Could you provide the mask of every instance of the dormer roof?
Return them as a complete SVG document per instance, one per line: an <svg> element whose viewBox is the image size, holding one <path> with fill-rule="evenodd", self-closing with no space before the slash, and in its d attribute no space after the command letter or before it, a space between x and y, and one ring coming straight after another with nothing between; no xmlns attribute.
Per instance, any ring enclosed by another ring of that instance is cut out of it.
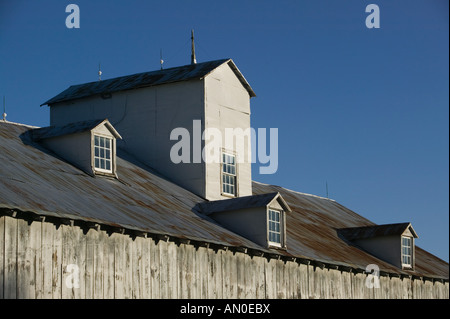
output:
<svg viewBox="0 0 450 319"><path fill-rule="evenodd" d="M34 129L32 131L32 136L33 140L37 141L45 139L83 132L92 130L103 125L107 128L114 137L118 139L123 139L120 135L108 120L107 118L102 120L91 120L72 123L62 126L52 126Z"/></svg>
<svg viewBox="0 0 450 319"><path fill-rule="evenodd" d="M283 198L280 193L276 192L271 193L240 197L228 199L205 202L198 205L202 213L206 215L227 211L231 211L250 208L261 207L269 206L272 202L277 201L284 211L290 212L291 210L289 206Z"/></svg>
<svg viewBox="0 0 450 319"><path fill-rule="evenodd" d="M87 83L71 86L62 92L40 105L49 105L61 102L83 98L96 95L103 95L121 91L177 82L196 79L200 80L204 78L214 70L224 64L228 64L251 97L256 97L255 93L235 64L230 58L212 61L153 71L140 73Z"/></svg>
<svg viewBox="0 0 450 319"><path fill-rule="evenodd" d="M383 236L396 235L402 236L406 233L414 238L418 238L417 234L409 221L404 223L388 224L380 225L346 228L338 230L342 236L349 240L364 239Z"/></svg>

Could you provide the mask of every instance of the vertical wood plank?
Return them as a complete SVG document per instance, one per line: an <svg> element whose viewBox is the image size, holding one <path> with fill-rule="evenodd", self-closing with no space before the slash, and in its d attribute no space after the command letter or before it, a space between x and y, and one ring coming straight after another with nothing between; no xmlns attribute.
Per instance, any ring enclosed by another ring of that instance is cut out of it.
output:
<svg viewBox="0 0 450 319"><path fill-rule="evenodd" d="M342 298L347 299L353 298L352 297L352 290L351 285L352 277L352 273L347 271L340 271L341 281L342 284L341 288Z"/></svg>
<svg viewBox="0 0 450 319"><path fill-rule="evenodd" d="M5 220L6 216L0 216L0 299L4 299L4 286L5 280L4 282L5 268Z"/></svg>
<svg viewBox="0 0 450 319"><path fill-rule="evenodd" d="M243 253L238 252L237 251L235 255L237 270L237 298L241 299L246 298L246 291L245 264L245 258Z"/></svg>
<svg viewBox="0 0 450 319"><path fill-rule="evenodd" d="M188 245L186 250L188 259L189 271L191 274L191 285L188 292L189 296L189 298L200 298L200 293L201 287L199 283L198 268L199 270L197 255L197 251L196 247Z"/></svg>
<svg viewBox="0 0 450 319"><path fill-rule="evenodd" d="M140 237L135 237L130 243L131 247L132 273L132 287L133 285L132 294L132 298L137 299L141 298L141 292L142 288L141 281L141 275L142 271L141 268L142 264L141 263L142 253L140 245Z"/></svg>
<svg viewBox="0 0 450 319"><path fill-rule="evenodd" d="M104 267L104 254L105 250L104 248L105 242L107 238L105 231L99 230L95 230L96 234L96 241L93 246L94 250L93 281L93 298L98 299L104 299L104 275L105 275L103 271Z"/></svg>
<svg viewBox="0 0 450 319"><path fill-rule="evenodd" d="M129 299L133 298L132 293L134 287L133 286L133 277L132 273L133 269L132 248L133 239L127 235L120 235L123 237L124 245L125 262L124 273L124 289L125 299Z"/></svg>
<svg viewBox="0 0 450 319"><path fill-rule="evenodd" d="M237 285L237 265L235 255L232 250L228 250L224 252L222 257L224 261L223 270L224 286L223 284L224 290L224 298L231 299L236 299L238 290Z"/></svg>
<svg viewBox="0 0 450 319"><path fill-rule="evenodd" d="M256 266L255 264L254 257L251 256L247 254L244 254L245 258L245 269L246 285L245 283L246 289L246 298L252 298L254 299L256 295L256 274L255 270Z"/></svg>
<svg viewBox="0 0 450 319"><path fill-rule="evenodd" d="M107 299L111 299L115 298L115 242L114 237L104 233L105 242L103 246L103 254L104 258L102 276L103 274L103 298Z"/></svg>
<svg viewBox="0 0 450 319"><path fill-rule="evenodd" d="M85 272L86 260L85 262L86 254L86 239L79 227L67 225L62 225L63 239L63 267L62 290L62 297L65 299L81 299L85 298ZM78 285L76 285L74 279L78 279Z"/></svg>
<svg viewBox="0 0 450 319"><path fill-rule="evenodd" d="M320 270L321 272L320 267L317 267L313 265L311 265L309 269L310 269L310 287L312 288L310 296L314 299L318 299L322 297L320 293L321 289Z"/></svg>
<svg viewBox="0 0 450 319"><path fill-rule="evenodd" d="M95 246L97 242L97 231L91 228L87 232L85 236L86 240L86 244L85 267L85 274L84 278L85 284L85 295L86 299L94 299L94 266L95 250Z"/></svg>
<svg viewBox="0 0 450 319"><path fill-rule="evenodd" d="M315 276L314 272L315 270L315 266L308 264L307 266L308 290L308 295L310 299L312 299L317 298L315 290Z"/></svg>
<svg viewBox="0 0 450 319"><path fill-rule="evenodd" d="M304 264L298 264L297 273L297 279L298 277L297 286L297 293L300 299L309 299L308 275L308 265Z"/></svg>
<svg viewBox="0 0 450 319"><path fill-rule="evenodd" d="M120 299L126 299L125 288L126 257L125 250L125 239L123 235L117 233L113 233L111 237L114 239L115 243L114 247L115 249L114 255L115 265L114 272L115 270L115 278L114 282L115 292L115 298Z"/></svg>
<svg viewBox="0 0 450 319"><path fill-rule="evenodd" d="M296 263L292 261L288 261L286 264L287 269L286 269L288 285L287 298L292 299L296 299L298 298L297 291L297 274L298 276L297 269L297 265Z"/></svg>
<svg viewBox="0 0 450 319"><path fill-rule="evenodd" d="M177 261L177 267L179 270L177 281L178 287L178 293L179 299L186 299L187 297L187 283L186 285L187 277L187 268L186 261L187 263L185 244L181 243L178 249L177 258L176 263Z"/></svg>
<svg viewBox="0 0 450 319"><path fill-rule="evenodd" d="M288 284L288 280L286 272L286 265L285 261L281 260L277 260L277 298L280 299L286 299L287 297Z"/></svg>
<svg viewBox="0 0 450 319"><path fill-rule="evenodd" d="M159 246L154 240L150 240L150 252L151 260L150 258L151 280L151 296L153 299L157 299L161 298L160 293L160 259Z"/></svg>
<svg viewBox="0 0 450 319"><path fill-rule="evenodd" d="M142 259L143 263L143 274L144 280L143 278L144 283L143 298L147 299L151 298L151 268L150 247L150 242L153 240L150 238L145 238L145 239L142 243L142 251L143 255Z"/></svg>
<svg viewBox="0 0 450 319"><path fill-rule="evenodd" d="M54 225L53 230L53 240L52 263L52 299L61 299L62 297L62 251L63 247L62 228L61 226L55 227Z"/></svg>
<svg viewBox="0 0 450 319"><path fill-rule="evenodd" d="M272 258L271 257L266 264L265 272L266 292L266 298L270 299L274 299L277 298L277 269L276 264L277 266L277 260Z"/></svg>
<svg viewBox="0 0 450 319"><path fill-rule="evenodd" d="M214 251L215 263L215 271L216 275L214 277L215 282L216 298L221 299L223 299L223 256L224 250L220 249Z"/></svg>
<svg viewBox="0 0 450 319"><path fill-rule="evenodd" d="M52 258L54 247L54 230L55 228L53 224L44 221L39 223L35 222L32 224L40 224L40 228L42 233L41 238L41 253L42 275L42 298L47 299L53 299L53 258Z"/></svg>
<svg viewBox="0 0 450 319"><path fill-rule="evenodd" d="M18 235L17 244L17 299L32 299L36 298L36 260L37 262L36 254L40 251L33 250L31 245L35 229L31 230L26 220L17 219L17 237Z"/></svg>
<svg viewBox="0 0 450 319"><path fill-rule="evenodd" d="M46 271L44 267L42 252L43 242L44 239L42 238L43 234L42 223L35 221L30 224L31 246L35 260L34 259L35 279L35 286L36 298L40 299L44 298L44 272Z"/></svg>
<svg viewBox="0 0 450 319"><path fill-rule="evenodd" d="M160 251L160 257L159 261L160 267L160 298L164 299L168 298L169 294L168 279L168 248L167 250L168 243L163 240L159 240L158 244Z"/></svg>
<svg viewBox="0 0 450 319"><path fill-rule="evenodd" d="M17 293L16 289L17 285L17 220L13 218L5 216L5 257L4 280L4 299L14 299L17 297Z"/></svg>
<svg viewBox="0 0 450 319"><path fill-rule="evenodd" d="M255 296L251 298L264 299L265 297L265 266L264 266L266 259L261 257L256 256L254 257L255 269L256 287Z"/></svg>
<svg viewBox="0 0 450 319"><path fill-rule="evenodd" d="M182 244L180 246L177 261L178 259L179 277L179 299L192 299L194 295L193 292L195 291L194 284L195 284L193 279L195 274L194 268L195 264L193 261L193 255L192 250L194 250L193 246Z"/></svg>
<svg viewBox="0 0 450 319"><path fill-rule="evenodd" d="M207 253L208 261L208 298L213 299L221 298L222 292L221 293L222 288L221 281L222 281L221 265L220 250L216 251L212 249L208 249Z"/></svg>
<svg viewBox="0 0 450 319"><path fill-rule="evenodd" d="M166 298L174 299L178 298L177 297L178 288L177 284L178 280L177 272L178 272L176 260L177 258L177 246L172 240L167 243L167 258L166 262L167 266L167 271L168 297Z"/></svg>
<svg viewBox="0 0 450 319"><path fill-rule="evenodd" d="M205 247L198 247L197 252L197 256L196 256L198 268L197 266L197 274L200 286L197 288L199 288L198 292L199 292L198 298L202 298L203 299L208 297L208 265L207 248Z"/></svg>

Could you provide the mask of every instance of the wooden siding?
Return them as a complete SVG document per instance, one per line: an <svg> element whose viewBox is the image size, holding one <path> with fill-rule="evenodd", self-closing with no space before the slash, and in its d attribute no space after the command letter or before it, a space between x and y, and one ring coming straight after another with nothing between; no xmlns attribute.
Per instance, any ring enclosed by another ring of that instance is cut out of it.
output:
<svg viewBox="0 0 450 319"><path fill-rule="evenodd" d="M196 246L190 244L142 237L133 238L117 233L109 234L105 231L94 228L82 229L78 226L62 225L58 226L44 221L30 221L5 216L1 216L0 224L0 298L56 298L217 298L405 298L449 298L449 284L445 282L385 276L380 277L380 288L366 288L366 274L326 268L278 259L253 256L240 252ZM74 273L69 264L77 265L79 273L79 287L68 284Z"/></svg>

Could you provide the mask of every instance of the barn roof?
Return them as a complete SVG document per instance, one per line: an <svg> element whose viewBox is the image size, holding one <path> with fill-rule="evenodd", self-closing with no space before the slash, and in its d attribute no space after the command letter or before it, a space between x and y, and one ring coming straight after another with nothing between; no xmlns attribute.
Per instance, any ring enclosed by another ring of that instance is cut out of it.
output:
<svg viewBox="0 0 450 319"><path fill-rule="evenodd" d="M280 187L253 182L253 193L262 197L280 193L292 211L286 215L287 249L279 250L262 247L226 229L212 219L196 210L196 206L204 202L202 198L172 183L122 150L118 148L117 167L118 179L87 175L32 140L31 133L35 128L0 121L0 213L15 211L20 213L57 219L99 224L108 227L184 239L239 249L262 252L266 254L353 269L364 271L368 264L377 264L382 272L399 275L409 275L448 280L449 267L447 263L417 246L415 254L415 270L402 270L367 253L341 237L339 229L377 225L333 200L297 192Z"/></svg>
<svg viewBox="0 0 450 319"><path fill-rule="evenodd" d="M237 67L231 59L223 59L219 60L211 61L195 64L191 64L183 66L154 71L140 73L103 80L76 85L71 86L59 94L42 104L43 105L49 105L61 102L83 98L95 95L110 94L115 92L146 87L195 79L201 79L223 64L227 63L249 93L251 97L256 96L253 90Z"/></svg>

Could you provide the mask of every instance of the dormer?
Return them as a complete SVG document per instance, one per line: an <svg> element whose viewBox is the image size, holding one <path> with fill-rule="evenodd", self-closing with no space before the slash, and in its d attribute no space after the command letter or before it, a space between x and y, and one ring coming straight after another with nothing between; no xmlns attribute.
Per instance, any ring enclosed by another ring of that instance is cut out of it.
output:
<svg viewBox="0 0 450 319"><path fill-rule="evenodd" d="M341 236L360 247L364 250L380 259L390 263L395 266L401 269L414 269L415 241L418 236L410 223L399 223L397 224L390 224L340 229L339 232Z"/></svg>
<svg viewBox="0 0 450 319"><path fill-rule="evenodd" d="M38 142L68 162L87 173L91 175L95 175L116 176L116 139L122 139L119 134L106 118L105 120L95 120L78 122L60 126L51 126L32 130L32 134L33 140Z"/></svg>
<svg viewBox="0 0 450 319"><path fill-rule="evenodd" d="M226 228L250 240L263 247L267 248L286 249L287 245L286 230L286 214L292 211L283 198L280 193L269 193L267 194L256 195L206 202L200 204L199 208L202 213L210 217Z"/></svg>

